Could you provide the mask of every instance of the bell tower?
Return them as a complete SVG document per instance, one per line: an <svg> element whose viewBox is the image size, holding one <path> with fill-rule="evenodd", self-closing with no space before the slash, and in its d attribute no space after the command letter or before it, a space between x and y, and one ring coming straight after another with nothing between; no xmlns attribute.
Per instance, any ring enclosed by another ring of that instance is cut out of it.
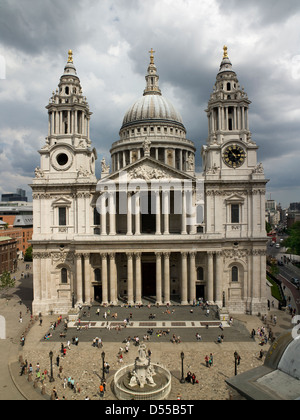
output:
<svg viewBox="0 0 300 420"><path fill-rule="evenodd" d="M208 133L207 146L204 146L202 153L204 162L204 169L206 173L212 171L221 171L222 177L235 177L238 173L242 176L249 176L257 165L257 153L258 147L251 137L251 133L249 127L249 107L251 103L243 87L241 87L238 79L228 55L228 49L225 45L223 57L213 90L206 110L208 118Z"/></svg>
<svg viewBox="0 0 300 420"><path fill-rule="evenodd" d="M38 170L48 179L57 179L59 182L67 179L77 179L79 173L94 178L96 154L95 150L91 150L90 131L90 120L92 113L90 112L87 100L83 95L82 88L73 61L73 55L70 49L67 63L57 89L52 95L46 108L48 111L48 136L46 139L46 144L40 152L41 156L41 168Z"/></svg>
<svg viewBox="0 0 300 420"><path fill-rule="evenodd" d="M92 223L91 193L95 188L97 181L95 174L95 164L97 157L96 149L92 149L92 143L90 139L90 124L91 112L86 98L83 93L79 78L73 60L73 54L71 49L68 54L68 59L57 89L52 95L46 108L48 112L48 134L45 144L39 152L41 159L40 167L36 168L32 187L33 191L33 200L35 209L34 234L35 238L54 238L59 239L63 237L72 240L74 234L89 233ZM49 214L47 218L42 216Z"/></svg>

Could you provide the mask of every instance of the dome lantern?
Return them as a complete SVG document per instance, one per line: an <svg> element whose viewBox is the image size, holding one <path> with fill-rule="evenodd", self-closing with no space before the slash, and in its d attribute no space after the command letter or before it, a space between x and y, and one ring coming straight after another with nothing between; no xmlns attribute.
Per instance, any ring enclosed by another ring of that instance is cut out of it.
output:
<svg viewBox="0 0 300 420"><path fill-rule="evenodd" d="M150 63L148 69L148 73L146 76L146 80L147 84L146 88L144 92L144 96L147 95L161 95L161 91L159 87L159 76L157 73L157 69L154 62L154 54L155 52L152 47L150 52L149 50L150 56Z"/></svg>

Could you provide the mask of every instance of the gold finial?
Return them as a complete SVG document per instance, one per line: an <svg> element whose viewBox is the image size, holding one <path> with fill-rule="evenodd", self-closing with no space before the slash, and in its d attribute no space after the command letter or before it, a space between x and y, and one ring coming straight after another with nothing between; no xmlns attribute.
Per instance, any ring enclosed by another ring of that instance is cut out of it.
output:
<svg viewBox="0 0 300 420"><path fill-rule="evenodd" d="M223 59L229 58L228 55L228 47L226 46L223 47L224 52Z"/></svg>
<svg viewBox="0 0 300 420"><path fill-rule="evenodd" d="M68 63L72 63L73 65L73 51L70 49L68 52L69 57L68 58Z"/></svg>
<svg viewBox="0 0 300 420"><path fill-rule="evenodd" d="M152 50L148 52L151 54L150 57L150 64L154 64L154 53L157 52L153 50L153 48L150 49Z"/></svg>

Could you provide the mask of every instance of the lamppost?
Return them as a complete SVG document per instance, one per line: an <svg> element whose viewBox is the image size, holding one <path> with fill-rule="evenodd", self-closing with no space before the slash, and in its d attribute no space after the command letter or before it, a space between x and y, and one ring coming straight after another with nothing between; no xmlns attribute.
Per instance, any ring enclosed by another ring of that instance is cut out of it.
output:
<svg viewBox="0 0 300 420"><path fill-rule="evenodd" d="M102 378L102 382L106 381L105 380L105 352L102 352L102 372L103 370Z"/></svg>
<svg viewBox="0 0 300 420"><path fill-rule="evenodd" d="M72 309L76 308L75 307L75 294L73 290L72 295Z"/></svg>
<svg viewBox="0 0 300 420"><path fill-rule="evenodd" d="M236 352L234 353L235 363L235 376L239 375L238 374L237 369L238 371L238 365L240 365L240 357L238 353Z"/></svg>
<svg viewBox="0 0 300 420"><path fill-rule="evenodd" d="M51 350L49 354L50 360L50 383L54 382L53 371L53 353Z"/></svg>
<svg viewBox="0 0 300 420"><path fill-rule="evenodd" d="M182 368L182 373L180 383L183 384L185 383L184 374L184 356L185 358L184 352L181 352L181 356Z"/></svg>

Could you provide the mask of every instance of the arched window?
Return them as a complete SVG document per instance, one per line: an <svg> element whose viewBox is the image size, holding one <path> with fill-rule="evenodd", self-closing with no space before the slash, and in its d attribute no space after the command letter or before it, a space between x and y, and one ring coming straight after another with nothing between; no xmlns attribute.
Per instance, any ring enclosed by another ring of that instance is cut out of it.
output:
<svg viewBox="0 0 300 420"><path fill-rule="evenodd" d="M204 272L203 267L199 267L197 270L197 280L199 281L203 281L204 279Z"/></svg>
<svg viewBox="0 0 300 420"><path fill-rule="evenodd" d="M232 282L238 282L239 280L239 271L238 267L234 266L233 268L232 266Z"/></svg>
<svg viewBox="0 0 300 420"><path fill-rule="evenodd" d="M61 283L63 284L67 284L68 282L68 272L66 268L63 268L61 271Z"/></svg>
<svg viewBox="0 0 300 420"><path fill-rule="evenodd" d="M94 274L94 278L95 282L100 283L101 281L101 270L99 269L95 269Z"/></svg>

